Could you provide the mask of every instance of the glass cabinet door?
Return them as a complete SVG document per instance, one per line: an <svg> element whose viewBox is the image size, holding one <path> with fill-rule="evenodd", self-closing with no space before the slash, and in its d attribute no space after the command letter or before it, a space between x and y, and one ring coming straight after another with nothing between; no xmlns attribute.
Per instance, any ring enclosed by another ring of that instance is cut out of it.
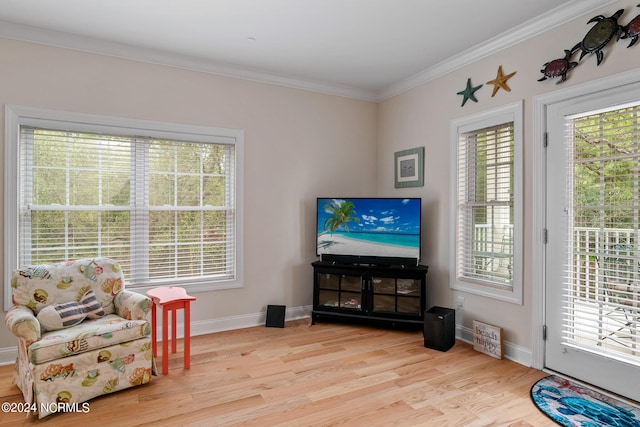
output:
<svg viewBox="0 0 640 427"><path fill-rule="evenodd" d="M372 292L372 311L413 314L420 314L421 309L420 302L420 295L421 281L416 279L373 277L371 280Z"/></svg>
<svg viewBox="0 0 640 427"><path fill-rule="evenodd" d="M340 281L340 307L361 310L362 306L362 276L342 275Z"/></svg>
<svg viewBox="0 0 640 427"><path fill-rule="evenodd" d="M333 307L347 309L362 310L362 276L358 275L335 274L327 273L318 273L318 284L319 290L318 305L325 307Z"/></svg>
<svg viewBox="0 0 640 427"><path fill-rule="evenodd" d="M396 300L395 296L396 292L396 278L389 278L373 277L371 280L371 284L373 293L372 306L372 311L387 312L396 312Z"/></svg>
<svg viewBox="0 0 640 427"><path fill-rule="evenodd" d="M319 297L319 305L326 307L339 307L339 297L340 275L334 274L318 273Z"/></svg>

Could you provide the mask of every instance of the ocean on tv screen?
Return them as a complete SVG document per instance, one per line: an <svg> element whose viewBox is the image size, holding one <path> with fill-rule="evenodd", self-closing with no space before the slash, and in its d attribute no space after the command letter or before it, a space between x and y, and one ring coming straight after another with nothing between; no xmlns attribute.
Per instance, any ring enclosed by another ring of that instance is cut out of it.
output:
<svg viewBox="0 0 640 427"><path fill-rule="evenodd" d="M377 199L373 198L333 199L318 199L317 214L317 250L319 255L330 254L419 258L420 248L420 222L421 200L416 198L410 199L391 198Z"/></svg>

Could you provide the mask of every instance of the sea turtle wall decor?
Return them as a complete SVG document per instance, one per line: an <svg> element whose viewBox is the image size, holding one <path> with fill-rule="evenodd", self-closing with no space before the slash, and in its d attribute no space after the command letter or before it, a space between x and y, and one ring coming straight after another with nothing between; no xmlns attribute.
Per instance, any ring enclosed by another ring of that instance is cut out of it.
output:
<svg viewBox="0 0 640 427"><path fill-rule="evenodd" d="M540 70L544 76L537 81L543 81L549 78L561 77L559 81L555 84L560 84L566 80L568 71L576 67L578 63L570 60L574 52L570 50L565 50L565 57L561 58L555 59L544 64L542 69Z"/></svg>
<svg viewBox="0 0 640 427"><path fill-rule="evenodd" d="M540 71L544 76L537 81L542 81L553 78L561 77L557 84L564 82L568 77L568 72L579 65L585 56L593 52L597 59L596 65L600 65L604 59L604 48L613 40L616 42L622 39L631 39L628 48L634 46L640 37L640 15L636 16L625 25L619 24L618 19L624 14L624 9L620 9L610 16L598 15L590 19L587 24L595 23L589 30L580 42L569 50L565 50L565 56L562 58L554 59L545 63ZM573 55L578 53L579 51L581 56L577 60L572 60ZM639 3L636 7L640 7Z"/></svg>
<svg viewBox="0 0 640 427"><path fill-rule="evenodd" d="M622 32L621 39L626 39L630 37L631 41L627 47L628 48L632 47L637 41L640 35L640 15L638 15L630 21L627 25L621 27ZM639 3L636 7L640 7Z"/></svg>
<svg viewBox="0 0 640 427"><path fill-rule="evenodd" d="M589 53L594 53L597 58L597 65L600 65L604 58L604 54L602 50L615 36L619 38L621 34L621 28L617 20L623 13L625 9L619 9L610 17L606 17L599 15L588 21L588 23L596 22L596 24L588 31L583 40L574 46L573 51L582 50L579 60Z"/></svg>

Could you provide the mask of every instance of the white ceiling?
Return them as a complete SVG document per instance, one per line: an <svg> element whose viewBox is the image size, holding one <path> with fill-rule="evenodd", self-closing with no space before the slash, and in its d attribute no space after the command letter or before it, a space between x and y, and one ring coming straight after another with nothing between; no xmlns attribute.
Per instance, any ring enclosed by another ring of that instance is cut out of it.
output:
<svg viewBox="0 0 640 427"><path fill-rule="evenodd" d="M612 0L51 0L0 0L0 36L188 68L371 100L379 100L401 92L426 80L486 54L491 53L588 12L600 11Z"/></svg>

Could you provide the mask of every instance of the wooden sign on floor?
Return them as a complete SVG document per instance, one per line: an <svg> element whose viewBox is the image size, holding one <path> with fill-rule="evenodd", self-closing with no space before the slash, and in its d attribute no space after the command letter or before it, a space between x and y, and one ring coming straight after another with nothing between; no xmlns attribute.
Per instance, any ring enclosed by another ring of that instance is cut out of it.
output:
<svg viewBox="0 0 640 427"><path fill-rule="evenodd" d="M474 349L478 351L499 359L503 359L503 339L502 328L501 328L473 320L474 334Z"/></svg>

